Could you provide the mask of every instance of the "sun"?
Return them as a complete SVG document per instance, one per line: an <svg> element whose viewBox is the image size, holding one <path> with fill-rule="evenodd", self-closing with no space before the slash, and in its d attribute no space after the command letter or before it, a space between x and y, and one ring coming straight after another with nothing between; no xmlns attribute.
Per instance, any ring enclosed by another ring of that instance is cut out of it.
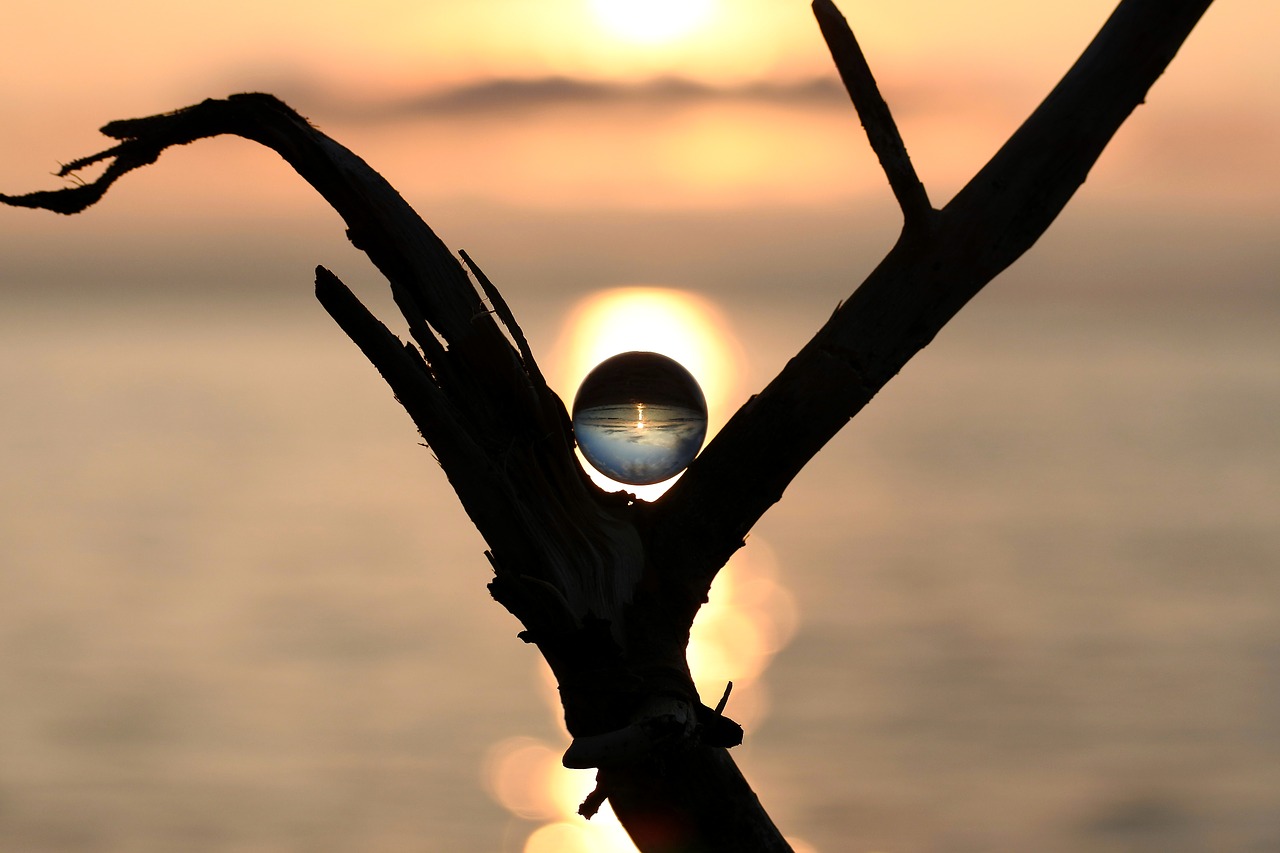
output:
<svg viewBox="0 0 1280 853"><path fill-rule="evenodd" d="M653 44L673 41L690 34L706 23L711 17L716 5L716 0L590 0L590 5L601 27L617 38L634 43Z"/></svg>

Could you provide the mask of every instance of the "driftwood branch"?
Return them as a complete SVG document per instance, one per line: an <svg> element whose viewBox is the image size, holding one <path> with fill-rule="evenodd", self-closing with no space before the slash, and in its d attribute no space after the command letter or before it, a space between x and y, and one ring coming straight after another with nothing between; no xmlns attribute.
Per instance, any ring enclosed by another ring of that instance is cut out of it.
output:
<svg viewBox="0 0 1280 853"><path fill-rule="evenodd" d="M883 98L862 50L846 20L831 0L814 0L811 7L838 71L865 129L871 146L878 159L904 215L905 227L912 230L927 227L934 212L925 188L916 173L889 107Z"/></svg>
<svg viewBox="0 0 1280 853"><path fill-rule="evenodd" d="M852 33L830 0L815 0L814 12L904 216L903 233L883 261L773 381L738 412L666 496L651 505L624 493L606 494L591 484L574 457L572 428L562 402L547 385L526 339L500 292L466 253L465 267L377 172L271 95L238 95L163 115L111 123L102 130L119 144L63 168L64 177L106 161L98 180L55 191L0 197L4 203L74 214L90 206L126 173L154 162L167 148L222 134L238 135L274 149L344 217L348 236L386 276L411 339L402 342L327 269L316 270L316 297L382 375L435 453L467 512L490 546L491 592L526 627L521 639L537 645L557 677L572 744L565 763L599 768L598 787L583 808L592 812L606 797L642 851L789 851L725 749L741 742L742 729L698 697L685 658L690 627L715 575L803 466L967 301L1038 239L1083 181L1107 143L1157 79L1212 0L1123 0L1087 51L1013 137L943 210L934 211Z"/></svg>
<svg viewBox="0 0 1280 853"><path fill-rule="evenodd" d="M1035 243L1082 183L1108 141L1147 94L1212 0L1124 0L1067 75L984 168L936 215L927 231L906 229L887 255L818 333L767 387L738 411L655 508L655 528L663 531L655 559L682 562L691 573L724 561L808 461L986 284Z"/></svg>

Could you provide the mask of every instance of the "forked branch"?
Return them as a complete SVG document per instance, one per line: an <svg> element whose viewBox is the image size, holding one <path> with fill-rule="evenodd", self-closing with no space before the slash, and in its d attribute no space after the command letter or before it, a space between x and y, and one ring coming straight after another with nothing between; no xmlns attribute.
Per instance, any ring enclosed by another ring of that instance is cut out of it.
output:
<svg viewBox="0 0 1280 853"><path fill-rule="evenodd" d="M1109 140L1145 96L1213 0L1123 0L1083 55L1039 107L981 171L933 218L929 229L905 228L897 243L864 282L770 384L741 408L655 508L658 528L664 531L660 559L682 562L691 573L726 559L807 462L983 287L1037 241L1084 180ZM871 137L893 137L887 126L875 127L877 107L862 110ZM901 163L890 158L889 181L903 183Z"/></svg>
<svg viewBox="0 0 1280 853"><path fill-rule="evenodd" d="M1164 69L1212 0L1124 0L1087 51L1015 135L943 210L934 211L853 34L830 0L814 0L815 15L905 217L901 238L874 271L767 387L742 407L665 497L650 505L624 494L606 495L591 485L572 454L573 435L563 403L547 385L508 305L476 264L462 255L479 284L392 187L369 166L270 95L239 95L159 116L109 124L102 131L120 144L63 168L63 176L108 160L98 180L56 191L0 197L4 203L72 214L93 204L125 173L155 161L166 148L221 134L241 135L276 151L345 218L350 238L387 277L412 342L401 342L330 271L318 269L315 294L384 377L436 454L467 511L490 546L493 596L519 618L557 677L573 745L569 762L602 768L590 808L606 796L643 851L758 852L790 850L724 749L741 739L741 729L699 699L684 656L690 628L717 572L804 465L984 286L1035 242L1077 189L1109 140Z"/></svg>

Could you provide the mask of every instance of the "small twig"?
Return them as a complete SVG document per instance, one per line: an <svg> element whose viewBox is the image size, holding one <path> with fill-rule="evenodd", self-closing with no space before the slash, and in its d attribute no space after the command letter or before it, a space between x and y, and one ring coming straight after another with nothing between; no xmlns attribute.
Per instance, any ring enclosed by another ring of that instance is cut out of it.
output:
<svg viewBox="0 0 1280 853"><path fill-rule="evenodd" d="M847 21L831 0L813 0L812 9L846 88L852 100L869 140L901 208L908 228L925 225L934 213L925 188L916 173L892 115L880 92L867 62Z"/></svg>
<svg viewBox="0 0 1280 853"><path fill-rule="evenodd" d="M715 709L716 714L723 714L733 688L733 681L728 681L724 692Z"/></svg>
<svg viewBox="0 0 1280 853"><path fill-rule="evenodd" d="M490 302L499 319L511 335L518 349L526 370L541 386L546 384L525 336L512 311L496 287L464 249L459 254L478 282L483 292Z"/></svg>
<svg viewBox="0 0 1280 853"><path fill-rule="evenodd" d="M597 785L586 797L578 809L578 814L588 820L595 816L608 798L599 779L600 774L597 774Z"/></svg>

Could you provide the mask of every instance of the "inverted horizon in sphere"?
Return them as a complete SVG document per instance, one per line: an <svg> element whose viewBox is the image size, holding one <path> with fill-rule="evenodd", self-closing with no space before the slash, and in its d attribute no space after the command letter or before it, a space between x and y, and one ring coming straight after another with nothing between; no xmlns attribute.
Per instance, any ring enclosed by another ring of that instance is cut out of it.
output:
<svg viewBox="0 0 1280 853"><path fill-rule="evenodd" d="M688 466L701 447L707 431L707 409L704 396L694 377L676 361L654 352L627 352L608 358L588 374L575 397L573 420L575 438L587 462L611 479L630 485L647 485L667 480Z"/></svg>

